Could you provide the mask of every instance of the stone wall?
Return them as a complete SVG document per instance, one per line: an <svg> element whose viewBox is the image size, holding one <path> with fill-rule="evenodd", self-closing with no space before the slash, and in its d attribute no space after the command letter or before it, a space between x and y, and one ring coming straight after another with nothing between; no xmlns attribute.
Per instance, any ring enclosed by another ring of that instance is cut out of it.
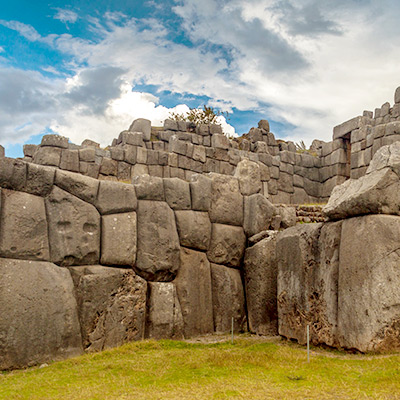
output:
<svg viewBox="0 0 400 400"><path fill-rule="evenodd" d="M243 268L243 260L248 238L272 228L277 229L295 222L295 210L275 207L261 192L262 185L258 164L247 160L240 162L234 177L214 173L193 176L190 182L176 178L164 178L145 175L134 177L132 184L96 179L57 168L8 158L0 158L0 369L17 368L119 345L127 341L145 338L180 338L209 333L230 331L232 317L235 331L247 330ZM276 323L269 328L270 333L277 334Z"/></svg>

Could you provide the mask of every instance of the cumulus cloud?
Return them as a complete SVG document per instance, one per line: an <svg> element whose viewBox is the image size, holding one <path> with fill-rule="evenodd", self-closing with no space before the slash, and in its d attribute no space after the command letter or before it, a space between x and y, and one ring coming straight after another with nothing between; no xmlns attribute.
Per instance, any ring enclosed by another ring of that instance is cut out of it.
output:
<svg viewBox="0 0 400 400"><path fill-rule="evenodd" d="M398 66L400 62L400 45L393 38L399 34L398 13L400 7L392 0L384 0L378 4L365 0L340 0L333 2L326 0L254 0L245 2L237 0L204 0L201 4L194 0L175 0L172 16L185 40L177 42L171 34L174 27L160 19L137 19L118 13L109 13L101 18L87 18L94 36L91 40L67 34L42 36L32 27L16 21L0 20L0 24L17 31L28 40L42 42L71 58L70 76L64 80L56 76L51 82L36 74L28 91L11 79L16 91L11 97L12 102L21 99L14 113L9 106L8 126L23 126L19 105L24 104L26 121L41 121L42 126L50 126L55 130L78 141L87 136L105 143L137 117L148 118L158 123L169 114L169 110L158 103L157 98L150 94L131 91L135 84L147 84L173 93L210 98L208 104L226 110L254 110L291 128L278 134L295 140L304 139L309 143L314 138L330 140L333 126L362 112L363 108L372 109L390 99L394 89L398 84ZM36 92L40 101L35 104L30 100ZM14 122L10 122L14 115L18 117ZM38 109L45 106L47 112Z"/></svg>
<svg viewBox="0 0 400 400"><path fill-rule="evenodd" d="M78 14L72 10L57 8L57 12L54 16L53 18L59 20L64 23L72 23L72 24L76 22L78 18Z"/></svg>

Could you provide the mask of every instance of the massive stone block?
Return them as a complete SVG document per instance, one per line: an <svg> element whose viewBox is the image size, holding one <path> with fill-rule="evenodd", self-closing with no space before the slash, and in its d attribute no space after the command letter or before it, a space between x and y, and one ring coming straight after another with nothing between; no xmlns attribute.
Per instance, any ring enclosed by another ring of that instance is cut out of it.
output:
<svg viewBox="0 0 400 400"><path fill-rule="evenodd" d="M78 355L82 352L81 335L73 284L68 270L47 262L6 259L0 259L0 369L21 368L37 364Z"/></svg>
<svg viewBox="0 0 400 400"><path fill-rule="evenodd" d="M148 175L133 176L132 182L135 188L137 197L140 200L153 200L164 201L165 199L163 179L159 177L156 177Z"/></svg>
<svg viewBox="0 0 400 400"><path fill-rule="evenodd" d="M146 308L147 283L130 269L104 267L99 265L94 266L70 267L71 274L74 281L82 334L83 346L86 351L99 351L104 349L121 345L125 342L144 339L144 332Z"/></svg>
<svg viewBox="0 0 400 400"><path fill-rule="evenodd" d="M210 178L200 174L197 174L192 177L190 184L191 197L192 203L192 209L200 211L207 211L210 209L211 201L211 196L212 182Z"/></svg>
<svg viewBox="0 0 400 400"><path fill-rule="evenodd" d="M376 351L400 349L400 293L399 289L400 281L400 217L383 215L372 215L345 220L343 224L340 251L339 284L338 336L340 345L347 348L355 348L361 351Z"/></svg>
<svg viewBox="0 0 400 400"><path fill-rule="evenodd" d="M246 237L242 228L233 226L218 224L212 224L212 233L210 247L207 253L207 256L210 261L214 263L222 264L233 267L239 267L244 254L246 241Z"/></svg>
<svg viewBox="0 0 400 400"><path fill-rule="evenodd" d="M149 292L147 310L146 337L150 338L161 339L165 338L170 339L183 339L183 318L175 284L171 282L150 282L148 286Z"/></svg>
<svg viewBox="0 0 400 400"><path fill-rule="evenodd" d="M168 205L164 202L143 200L139 200L137 213L138 223L138 237L137 258L136 267L139 273L148 280L163 281L167 281L174 278L179 268L179 252L180 248L174 213Z"/></svg>
<svg viewBox="0 0 400 400"><path fill-rule="evenodd" d="M380 170L374 171L356 180L352 179L348 180L340 185L335 187L327 204L322 211L331 219L337 219L366 214L400 214L400 180L398 175L389 168L385 168Z"/></svg>
<svg viewBox="0 0 400 400"><path fill-rule="evenodd" d="M235 177L237 177L239 181L240 189L242 195L250 196L251 195L260 192L262 187L261 181L260 168L258 164L254 162L247 159L243 159L237 166L235 172Z"/></svg>
<svg viewBox="0 0 400 400"><path fill-rule="evenodd" d="M86 202L93 204L95 203L97 197L99 182L97 179L92 178L71 172L61 170L57 170L55 178L55 184L62 189L81 199Z"/></svg>
<svg viewBox="0 0 400 400"><path fill-rule="evenodd" d="M50 257L49 250L48 232L44 199L30 194L3 189L1 193L1 205L0 232L0 256L12 258L49 261Z"/></svg>
<svg viewBox="0 0 400 400"><path fill-rule="evenodd" d="M101 214L112 214L122 212L128 212L136 210L137 206L137 201L135 189L133 185L116 182L106 181L101 181L98 192L97 198L95 205Z"/></svg>
<svg viewBox="0 0 400 400"><path fill-rule="evenodd" d="M189 337L203 334L212 333L214 329L213 320L213 311L212 294L210 264L205 254L200 252L182 248L180 256L181 260L181 266L175 281L176 287L184 321L184 336Z"/></svg>
<svg viewBox="0 0 400 400"><path fill-rule="evenodd" d="M276 335L278 331L277 300L277 268L275 255L276 245L276 240L275 233L271 232L270 236L262 240L253 246L246 249L244 261L244 277L247 306L249 330L253 333L267 335Z"/></svg>
<svg viewBox="0 0 400 400"><path fill-rule="evenodd" d="M306 341L306 326L313 323L310 297L313 293L313 284L314 272L318 268L319 260L319 243L318 241L322 224L304 224L287 229L278 234L276 246L276 252L278 271L277 288L278 310L278 328L279 334L288 338L293 338L298 340L303 345Z"/></svg>
<svg viewBox="0 0 400 400"><path fill-rule="evenodd" d="M26 184L23 190L29 193L43 197L49 194L52 189L54 181L55 175L55 168L49 167L28 163L27 166L27 175Z"/></svg>
<svg viewBox="0 0 400 400"><path fill-rule="evenodd" d="M171 208L175 210L185 210L191 208L191 199L189 183L182 180L178 178L164 178L164 185L165 197L166 201Z"/></svg>
<svg viewBox="0 0 400 400"><path fill-rule="evenodd" d="M106 265L127 265L131 266L135 265L137 244L137 229L136 212L131 212L129 213L124 213L108 215L102 217L101 248L101 264Z"/></svg>
<svg viewBox="0 0 400 400"><path fill-rule="evenodd" d="M143 134L143 139L147 141L150 141L151 135L151 121L146 119L140 118L135 120L134 120L129 128L130 133L131 132L142 132Z"/></svg>
<svg viewBox="0 0 400 400"><path fill-rule="evenodd" d="M233 177L215 174L210 174L212 181L210 217L211 221L217 223L242 226L243 222L243 197L239 189L239 183L237 179Z"/></svg>
<svg viewBox="0 0 400 400"><path fill-rule="evenodd" d="M240 274L240 271L216 264L211 264L212 290L214 325L216 332L222 333L231 331L232 323L232 317L234 322L233 327L236 332L245 330L246 321L245 302L243 286Z"/></svg>
<svg viewBox="0 0 400 400"><path fill-rule="evenodd" d="M267 198L260 194L255 194L250 196L246 196L244 199L244 229L247 236L250 237L260 232L268 229L274 216L277 214L277 209Z"/></svg>
<svg viewBox="0 0 400 400"><path fill-rule="evenodd" d="M99 262L100 248L100 216L95 207L55 186L50 195L45 199L49 230L50 253L51 261L57 264L66 265L76 265L95 264Z"/></svg>
<svg viewBox="0 0 400 400"><path fill-rule="evenodd" d="M209 247L211 236L211 223L208 214L209 213L189 210L183 210L179 211L175 211L176 220L181 246L207 251Z"/></svg>
<svg viewBox="0 0 400 400"><path fill-rule="evenodd" d="M23 190L26 184L27 168L27 163L23 161L4 157L5 158L0 158L0 187L6 188L14 190Z"/></svg>

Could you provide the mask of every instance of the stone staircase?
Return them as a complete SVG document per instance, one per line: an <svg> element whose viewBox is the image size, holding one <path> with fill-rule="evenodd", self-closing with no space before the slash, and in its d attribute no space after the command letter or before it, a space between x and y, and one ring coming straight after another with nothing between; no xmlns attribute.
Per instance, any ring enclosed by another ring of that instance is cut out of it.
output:
<svg viewBox="0 0 400 400"><path fill-rule="evenodd" d="M317 205L294 205L296 211L296 215L297 223L311 223L324 222L327 220L322 212L322 208L323 208L325 204L321 204Z"/></svg>

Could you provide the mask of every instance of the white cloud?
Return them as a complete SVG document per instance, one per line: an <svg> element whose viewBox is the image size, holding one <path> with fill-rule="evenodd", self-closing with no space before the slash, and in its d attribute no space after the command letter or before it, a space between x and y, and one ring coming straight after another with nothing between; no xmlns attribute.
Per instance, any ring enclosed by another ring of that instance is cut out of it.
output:
<svg viewBox="0 0 400 400"><path fill-rule="evenodd" d="M76 22L78 18L78 14L72 10L57 8L57 12L54 16L53 18L59 20L64 23L72 23L72 24Z"/></svg>
<svg viewBox="0 0 400 400"><path fill-rule="evenodd" d="M91 19L91 28L96 34L96 42L66 34L41 37L34 28L15 21L0 21L4 25L17 31L29 40L41 41L72 57L73 78L60 86L58 79L50 98L63 103L61 108L50 107L46 120L51 119L53 128L77 141L89 136L105 144L136 117L150 118L155 124L170 112L150 94L131 92L136 83L154 85L163 90L194 96L209 96L209 105L225 109L255 110L278 122L290 124L296 128L279 133L297 141L303 139L308 143L315 138L330 140L333 126L391 99L393 91L398 84L398 66L400 62L400 44L394 39L400 32L398 21L400 7L392 0L385 0L377 4L367 1L354 0L331 2L327 0L258 0L243 2L238 0L226 1L204 0L201 4L194 0L181 0L173 9L180 18L181 26L195 45L189 46L173 42L163 21L129 18L120 13L109 14L103 19Z"/></svg>

